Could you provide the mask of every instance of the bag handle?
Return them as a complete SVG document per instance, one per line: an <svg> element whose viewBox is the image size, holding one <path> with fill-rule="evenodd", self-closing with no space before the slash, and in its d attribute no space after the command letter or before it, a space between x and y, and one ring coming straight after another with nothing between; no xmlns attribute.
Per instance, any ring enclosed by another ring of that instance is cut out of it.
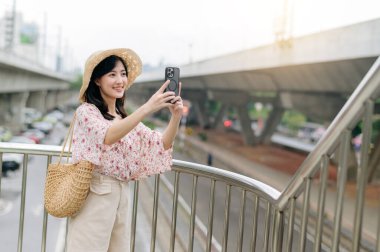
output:
<svg viewBox="0 0 380 252"><path fill-rule="evenodd" d="M67 160L66 163L68 163L69 162L70 152L72 144L73 130L75 122L76 117L76 113L74 113L73 118L70 124L70 126L63 145L62 150L59 157L58 164L60 164L68 139L70 139L69 148L67 152L66 153Z"/></svg>

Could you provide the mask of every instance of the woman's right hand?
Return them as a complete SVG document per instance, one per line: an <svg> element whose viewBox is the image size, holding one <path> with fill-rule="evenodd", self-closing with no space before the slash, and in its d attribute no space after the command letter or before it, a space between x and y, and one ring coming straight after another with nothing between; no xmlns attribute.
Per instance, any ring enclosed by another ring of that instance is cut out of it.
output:
<svg viewBox="0 0 380 252"><path fill-rule="evenodd" d="M152 95L150 99L143 105L145 110L149 114L151 114L160 110L164 108L168 107L172 105L169 101L175 98L175 93L171 91L164 92L166 88L169 84L171 80L167 80L160 88L156 93Z"/></svg>

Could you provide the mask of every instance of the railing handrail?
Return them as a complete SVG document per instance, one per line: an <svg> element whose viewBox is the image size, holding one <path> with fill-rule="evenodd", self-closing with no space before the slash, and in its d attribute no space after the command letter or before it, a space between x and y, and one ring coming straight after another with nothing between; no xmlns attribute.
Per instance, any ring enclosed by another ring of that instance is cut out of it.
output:
<svg viewBox="0 0 380 252"><path fill-rule="evenodd" d="M259 196L267 200L271 203L274 204L280 195L279 191L273 187L262 182L246 176L233 172L218 168L195 163L178 160L173 160L173 170L186 173L197 174L205 176L216 179L221 179L229 184L239 186L248 190L255 192Z"/></svg>
<svg viewBox="0 0 380 252"><path fill-rule="evenodd" d="M333 150L337 141L343 130L349 128L357 117L358 113L363 109L365 101L373 97L379 86L380 82L380 56L377 59L369 70L338 114L328 128L326 132L314 149L307 157L295 174L288 185L281 193L276 206L280 209L283 209L287 204L289 199L294 196L302 185L305 179L311 176L320 167L317 167L319 161L322 155L333 153L328 153Z"/></svg>
<svg viewBox="0 0 380 252"><path fill-rule="evenodd" d="M239 186L245 189L253 192L272 203L275 203L281 193L276 189L264 183L246 176L236 173L217 168L195 163L178 160L173 159L173 170L186 173L205 176L209 178L219 179L229 184ZM46 145L38 144L40 145L18 143L0 142L0 152L7 153L12 153L36 155L49 155L56 156L60 155L63 146L51 145Z"/></svg>
<svg viewBox="0 0 380 252"><path fill-rule="evenodd" d="M16 143L4 142L0 142L0 148L1 152L6 153L28 154L35 155L48 155L55 156L60 155L60 154L62 150L62 146L54 145L34 144Z"/></svg>

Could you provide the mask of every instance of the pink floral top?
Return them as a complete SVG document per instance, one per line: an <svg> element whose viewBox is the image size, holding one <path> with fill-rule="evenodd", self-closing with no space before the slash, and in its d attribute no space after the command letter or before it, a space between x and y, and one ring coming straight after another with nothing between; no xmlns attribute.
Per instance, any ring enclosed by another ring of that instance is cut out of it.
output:
<svg viewBox="0 0 380 252"><path fill-rule="evenodd" d="M76 109L76 120L74 126L73 140L72 145L73 161L87 160L96 165L94 171L104 175L109 176L125 181L137 179L170 170L172 163L172 148L164 150L161 133L151 130L142 123L139 124L119 141L111 145L104 144L104 140L106 132L113 122L105 119L96 106L88 103L84 103Z"/></svg>

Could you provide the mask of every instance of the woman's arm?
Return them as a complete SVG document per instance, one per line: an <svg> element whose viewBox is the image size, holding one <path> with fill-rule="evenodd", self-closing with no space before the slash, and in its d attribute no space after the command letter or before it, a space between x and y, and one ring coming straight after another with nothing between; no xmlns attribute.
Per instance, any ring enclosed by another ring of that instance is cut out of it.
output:
<svg viewBox="0 0 380 252"><path fill-rule="evenodd" d="M109 145L117 142L127 134L143 120L146 116L159 110L166 107L172 106L173 104L167 102L171 100L175 99L174 92L164 92L165 89L170 82L171 81L166 81L161 87L145 104L140 107L134 112L127 117L121 120L115 122L110 126L105 135L104 144Z"/></svg>

